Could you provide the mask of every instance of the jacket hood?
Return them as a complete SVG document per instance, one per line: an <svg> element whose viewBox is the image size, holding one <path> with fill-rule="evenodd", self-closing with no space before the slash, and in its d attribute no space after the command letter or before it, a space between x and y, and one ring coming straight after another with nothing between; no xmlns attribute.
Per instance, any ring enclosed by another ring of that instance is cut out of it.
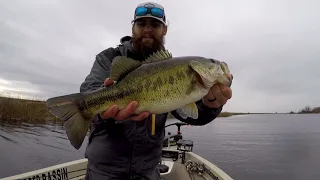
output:
<svg viewBox="0 0 320 180"><path fill-rule="evenodd" d="M120 39L120 43L122 44L129 41L131 42L131 38L132 40L131 36L125 36Z"/></svg>
<svg viewBox="0 0 320 180"><path fill-rule="evenodd" d="M133 49L132 43L131 38L132 40L131 36L125 36L121 38L120 39L120 43L118 47L120 51L123 56L126 56L128 51L131 51L132 53Z"/></svg>

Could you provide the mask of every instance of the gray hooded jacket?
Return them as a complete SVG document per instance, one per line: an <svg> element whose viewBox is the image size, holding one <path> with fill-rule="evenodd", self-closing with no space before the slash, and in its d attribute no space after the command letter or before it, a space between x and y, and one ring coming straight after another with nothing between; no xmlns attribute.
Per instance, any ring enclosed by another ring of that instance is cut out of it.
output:
<svg viewBox="0 0 320 180"><path fill-rule="evenodd" d="M146 177L142 179L158 179L158 173L155 169L160 160L163 140L164 136L164 128L168 114L156 114L156 121L155 134L151 135L151 116L140 122L130 121L119 122L113 119L103 119L97 114L91 124L89 140L85 155L89 162L87 175L88 179L97 179L95 177L100 177L106 179L113 177L120 179L129 179L129 177ZM118 55L127 56L136 60L142 60L142 56L133 52L129 35L121 38L121 44L115 48L109 48L99 53L96 58L90 73L80 87L81 92L94 90L103 86L104 80L109 76L111 64L114 57ZM200 100L197 104L199 111L199 119L182 119L174 110L170 113L178 120L194 125L204 125L215 119L223 108L214 109L206 107Z"/></svg>

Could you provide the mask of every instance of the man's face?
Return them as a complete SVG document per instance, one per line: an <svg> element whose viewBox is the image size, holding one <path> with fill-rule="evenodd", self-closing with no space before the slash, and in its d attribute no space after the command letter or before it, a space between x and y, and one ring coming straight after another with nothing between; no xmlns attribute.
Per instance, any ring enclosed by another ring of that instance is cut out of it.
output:
<svg viewBox="0 0 320 180"><path fill-rule="evenodd" d="M152 53L158 50L164 43L164 36L166 35L167 31L167 27L165 26L159 21L155 19L151 18L141 18L135 22L132 29L132 33L133 43L136 50L145 53Z"/></svg>

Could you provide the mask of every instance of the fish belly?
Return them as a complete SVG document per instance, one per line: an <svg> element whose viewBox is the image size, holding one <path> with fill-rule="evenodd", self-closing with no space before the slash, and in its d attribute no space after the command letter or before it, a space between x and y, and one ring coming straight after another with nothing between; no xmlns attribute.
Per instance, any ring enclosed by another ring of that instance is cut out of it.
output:
<svg viewBox="0 0 320 180"><path fill-rule="evenodd" d="M196 91L186 96L179 96L168 98L164 98L153 101L152 101L148 104L144 103L143 102L141 107L137 109L137 113L139 113L143 111L148 111L155 114L160 114L170 112L177 109L181 108L191 103L195 102L199 100L207 94L206 91Z"/></svg>

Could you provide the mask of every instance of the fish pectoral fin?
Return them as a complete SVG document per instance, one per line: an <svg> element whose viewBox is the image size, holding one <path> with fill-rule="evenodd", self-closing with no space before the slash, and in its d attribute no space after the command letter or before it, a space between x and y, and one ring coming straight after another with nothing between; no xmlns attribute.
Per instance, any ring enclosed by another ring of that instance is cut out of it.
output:
<svg viewBox="0 0 320 180"><path fill-rule="evenodd" d="M72 146L78 149L80 148L87 133L89 128L90 122L94 115L87 111L81 111L77 105L78 98L80 98L82 94L78 93L76 94L62 96L48 99L46 102L49 112L53 114L56 117L64 122L64 128L65 126L67 136Z"/></svg>
<svg viewBox="0 0 320 180"><path fill-rule="evenodd" d="M150 63L160 61L166 60L172 58L172 57L171 53L167 50L165 49L161 49L163 50L159 50L148 57L144 62L145 63Z"/></svg>
<svg viewBox="0 0 320 180"><path fill-rule="evenodd" d="M187 105L180 109L178 109L176 110L179 115L183 118L185 119L189 117L194 118L192 119L197 119L198 117L198 109L196 104L195 103L191 103Z"/></svg>
<svg viewBox="0 0 320 180"><path fill-rule="evenodd" d="M140 66L141 66L142 63L140 61L125 57L126 56L118 56L114 58L112 63L110 73L110 77L108 77L114 81L118 81L121 76L125 74L129 73Z"/></svg>
<svg viewBox="0 0 320 180"><path fill-rule="evenodd" d="M212 73L208 72L207 68L203 67L203 64L202 63L198 61L192 60L189 64L192 68L193 69L196 71L201 78L202 82L204 86L210 88L208 87L212 87L215 81L212 78L211 80L210 74Z"/></svg>

